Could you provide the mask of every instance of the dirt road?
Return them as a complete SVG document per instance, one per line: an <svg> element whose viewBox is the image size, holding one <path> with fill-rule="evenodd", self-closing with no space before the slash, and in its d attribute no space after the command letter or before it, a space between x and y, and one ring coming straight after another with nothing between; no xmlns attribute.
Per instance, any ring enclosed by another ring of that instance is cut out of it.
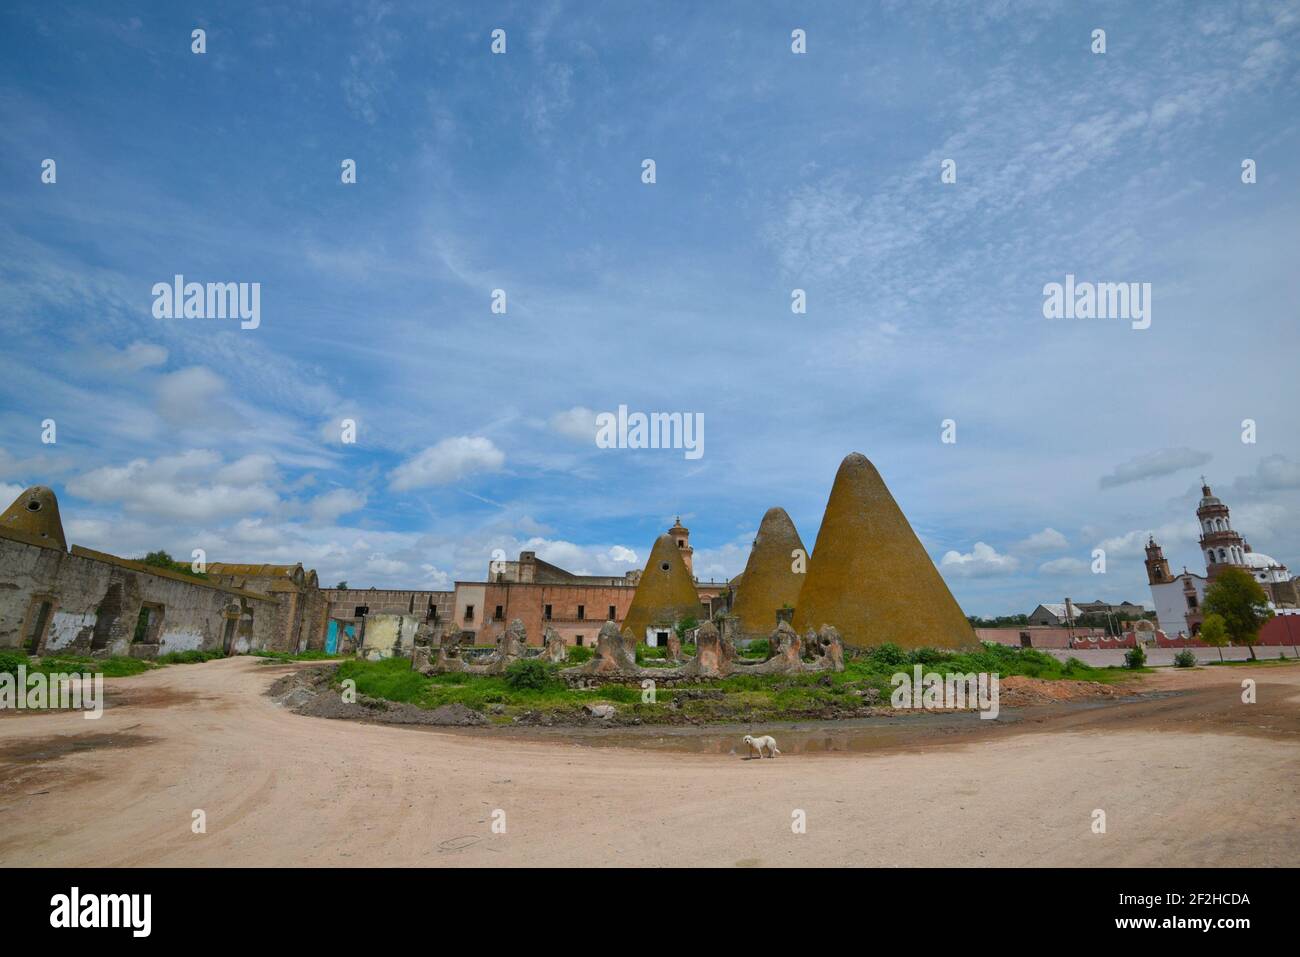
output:
<svg viewBox="0 0 1300 957"><path fill-rule="evenodd" d="M1153 687L1193 689L1184 695L1063 714L943 740L925 735L876 753L798 754L754 762L727 755L680 753L361 724L295 716L262 694L288 667L238 657L108 681L112 705L97 722L67 712L0 716L0 866L96 865L629 865L1295 865L1300 856L1300 666L1218 668L1153 676ZM1257 705L1240 703L1240 681L1249 676L1259 681ZM1094 809L1106 813L1106 834L1093 834ZM206 812L206 833L191 832L194 811ZM806 815L806 833L791 832L796 810ZM506 833L491 829L501 811Z"/></svg>

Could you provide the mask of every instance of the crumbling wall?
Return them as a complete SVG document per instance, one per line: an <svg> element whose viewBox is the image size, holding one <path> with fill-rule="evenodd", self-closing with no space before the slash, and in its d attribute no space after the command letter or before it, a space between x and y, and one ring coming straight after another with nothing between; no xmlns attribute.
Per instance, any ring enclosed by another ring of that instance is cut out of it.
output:
<svg viewBox="0 0 1300 957"><path fill-rule="evenodd" d="M35 546L11 537L0 537L0 647L22 647L34 608L47 601L50 606L47 623L33 652L104 656L125 655L148 658L175 651L221 649L229 605L241 601L241 593L163 570L153 571L123 559L75 546L72 553ZM277 634L277 606L273 600L244 594L245 616L240 628L245 649L274 647ZM142 607L151 609L143 640L134 640Z"/></svg>

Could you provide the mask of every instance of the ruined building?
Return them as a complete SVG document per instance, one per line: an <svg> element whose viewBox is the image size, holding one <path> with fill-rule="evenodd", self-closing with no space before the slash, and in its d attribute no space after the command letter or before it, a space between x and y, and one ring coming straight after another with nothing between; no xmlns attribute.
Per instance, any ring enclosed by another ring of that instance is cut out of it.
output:
<svg viewBox="0 0 1300 957"><path fill-rule="evenodd" d="M837 472L795 611L793 626L800 632L830 624L839 630L846 645L875 646L890 641L904 648L927 647L949 649L977 647L974 631L874 466L865 456L855 452L845 458Z"/></svg>
<svg viewBox="0 0 1300 957"><path fill-rule="evenodd" d="M21 649L33 654L128 655L147 659L173 651L222 649L228 652L262 649L291 650L292 623L280 602L270 595L72 545L68 550L54 492L38 485L24 491L0 517L0 648Z"/></svg>

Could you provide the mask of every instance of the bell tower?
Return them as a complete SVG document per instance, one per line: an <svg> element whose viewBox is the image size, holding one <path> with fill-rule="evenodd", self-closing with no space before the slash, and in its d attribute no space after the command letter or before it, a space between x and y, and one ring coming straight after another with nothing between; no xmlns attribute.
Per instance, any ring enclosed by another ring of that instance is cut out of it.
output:
<svg viewBox="0 0 1300 957"><path fill-rule="evenodd" d="M668 533L672 538L679 551L688 571L693 576L693 548L689 543L689 530L683 526L678 515L675 519L675 525L669 529Z"/></svg>
<svg viewBox="0 0 1300 957"><path fill-rule="evenodd" d="M1244 566L1246 550L1244 540L1231 526L1229 508L1218 498L1213 496L1211 488L1203 478L1202 495L1197 511L1197 517L1201 528L1200 545L1207 564L1207 578L1212 581L1224 567Z"/></svg>
<svg viewBox="0 0 1300 957"><path fill-rule="evenodd" d="M1169 583L1173 581L1169 565L1163 554L1162 548L1154 540L1153 536L1149 536L1148 542L1145 547L1146 557L1145 563L1148 574L1149 584L1153 585Z"/></svg>

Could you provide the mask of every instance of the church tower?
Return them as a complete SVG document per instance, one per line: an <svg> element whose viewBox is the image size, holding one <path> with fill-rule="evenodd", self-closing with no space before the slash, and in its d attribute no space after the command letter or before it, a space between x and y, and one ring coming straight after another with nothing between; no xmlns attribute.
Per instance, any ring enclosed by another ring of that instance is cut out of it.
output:
<svg viewBox="0 0 1300 957"><path fill-rule="evenodd" d="M689 530L683 526L678 515L673 526L668 533L672 538L693 580L693 548L689 543Z"/></svg>
<svg viewBox="0 0 1300 957"><path fill-rule="evenodd" d="M1149 585L1166 584L1173 581L1168 562L1165 558L1161 547L1154 540L1153 536L1149 536L1148 542L1145 547L1146 555L1145 563L1148 573Z"/></svg>
<svg viewBox="0 0 1300 957"><path fill-rule="evenodd" d="M1207 562L1207 578L1212 581L1224 567L1246 565L1246 547L1241 535L1231 528L1229 509L1219 498L1213 496L1211 488L1207 483L1202 485L1202 496L1197 511L1197 517L1201 528L1200 545Z"/></svg>

